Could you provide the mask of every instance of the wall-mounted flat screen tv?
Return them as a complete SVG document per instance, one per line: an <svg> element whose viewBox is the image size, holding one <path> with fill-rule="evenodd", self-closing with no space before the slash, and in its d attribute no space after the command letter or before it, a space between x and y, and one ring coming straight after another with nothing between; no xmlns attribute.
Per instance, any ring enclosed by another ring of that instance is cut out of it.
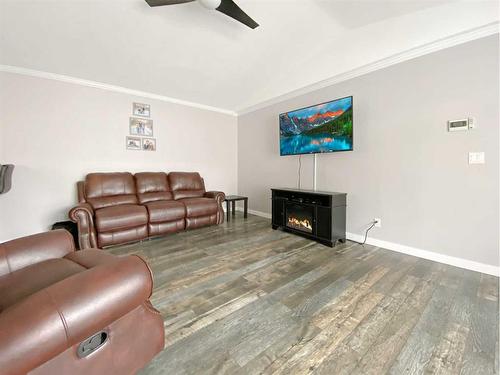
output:
<svg viewBox="0 0 500 375"><path fill-rule="evenodd" d="M293 155L302 154L325 153L353 150L353 96L347 97L281 114L279 117L280 121L280 155Z"/></svg>

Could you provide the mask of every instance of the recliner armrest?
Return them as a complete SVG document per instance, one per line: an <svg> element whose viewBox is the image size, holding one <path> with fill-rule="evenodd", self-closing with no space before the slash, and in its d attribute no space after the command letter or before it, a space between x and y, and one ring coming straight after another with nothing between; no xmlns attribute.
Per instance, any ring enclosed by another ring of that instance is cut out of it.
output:
<svg viewBox="0 0 500 375"><path fill-rule="evenodd" d="M96 248L98 247L95 228L94 223L94 211L92 207L89 203L82 203L72 208L69 212L69 217L73 222L77 223L79 244L80 249Z"/></svg>
<svg viewBox="0 0 500 375"><path fill-rule="evenodd" d="M71 252L75 251L74 240L68 231L62 229L31 235L13 240L0 244L0 276L10 273L22 268L50 259L61 258Z"/></svg>
<svg viewBox="0 0 500 375"><path fill-rule="evenodd" d="M120 257L69 277L34 294L0 313L0 366L2 373L11 374L25 373L56 356L60 353L98 332L147 301L152 291L153 283L149 268L141 258L136 256ZM77 253L80 264L84 264L86 256L96 257L95 250L84 250Z"/></svg>
<svg viewBox="0 0 500 375"><path fill-rule="evenodd" d="M208 198L213 198L222 203L224 201L225 197L225 193L220 191L207 191L204 196Z"/></svg>
<svg viewBox="0 0 500 375"><path fill-rule="evenodd" d="M89 203L83 202L85 203L80 203L76 206L71 209L70 212L70 219L72 215L80 210L85 211L89 216L93 217L94 215L94 211L92 207Z"/></svg>
<svg viewBox="0 0 500 375"><path fill-rule="evenodd" d="M225 218L223 207L223 203L225 199L225 193L218 191L209 191L204 194L204 197L208 198L212 198L216 200L218 204L217 219L217 224L222 224L224 221L224 216Z"/></svg>

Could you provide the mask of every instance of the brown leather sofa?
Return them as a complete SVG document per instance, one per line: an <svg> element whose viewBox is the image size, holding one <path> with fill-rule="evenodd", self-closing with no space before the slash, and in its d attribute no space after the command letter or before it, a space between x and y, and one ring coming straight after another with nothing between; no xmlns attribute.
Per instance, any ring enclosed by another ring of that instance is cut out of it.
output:
<svg viewBox="0 0 500 375"><path fill-rule="evenodd" d="M79 204L70 210L69 215L70 219L77 223L80 249L103 247L136 241L198 227L222 223L224 219L222 204L225 198L224 192L206 192L204 181L198 173L184 172L172 172L168 174L162 172L126 173L92 173L87 175L85 180L77 183Z"/></svg>
<svg viewBox="0 0 500 375"><path fill-rule="evenodd" d="M149 302L153 284L150 269L142 259L136 256L118 257L96 249L89 249L75 252L73 238L66 230L57 230L26 237L0 244L0 371L1 375L33 374L37 375L50 374L133 374L150 361L164 347L164 330L162 317Z"/></svg>

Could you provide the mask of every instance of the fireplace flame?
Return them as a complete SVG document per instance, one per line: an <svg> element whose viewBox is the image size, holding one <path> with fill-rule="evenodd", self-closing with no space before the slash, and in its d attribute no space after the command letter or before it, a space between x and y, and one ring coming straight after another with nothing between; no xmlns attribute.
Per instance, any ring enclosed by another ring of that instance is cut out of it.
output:
<svg viewBox="0 0 500 375"><path fill-rule="evenodd" d="M302 228L300 227L306 228L311 231L312 231L312 226L309 220L305 219L299 219L291 216L288 218L288 222L289 226Z"/></svg>

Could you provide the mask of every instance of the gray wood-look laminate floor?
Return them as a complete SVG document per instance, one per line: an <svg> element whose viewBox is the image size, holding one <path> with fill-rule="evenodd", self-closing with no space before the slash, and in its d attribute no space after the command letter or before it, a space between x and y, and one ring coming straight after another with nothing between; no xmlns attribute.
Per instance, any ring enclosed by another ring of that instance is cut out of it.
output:
<svg viewBox="0 0 500 375"><path fill-rule="evenodd" d="M425 260L370 246L362 246L348 242L332 249L300 237L271 229L269 220L251 215L245 221L239 212L235 221L108 250L116 254L136 253L146 258L154 271L155 285L152 302L165 318L166 348L143 370L143 374L404 374L498 374L498 278Z"/></svg>

